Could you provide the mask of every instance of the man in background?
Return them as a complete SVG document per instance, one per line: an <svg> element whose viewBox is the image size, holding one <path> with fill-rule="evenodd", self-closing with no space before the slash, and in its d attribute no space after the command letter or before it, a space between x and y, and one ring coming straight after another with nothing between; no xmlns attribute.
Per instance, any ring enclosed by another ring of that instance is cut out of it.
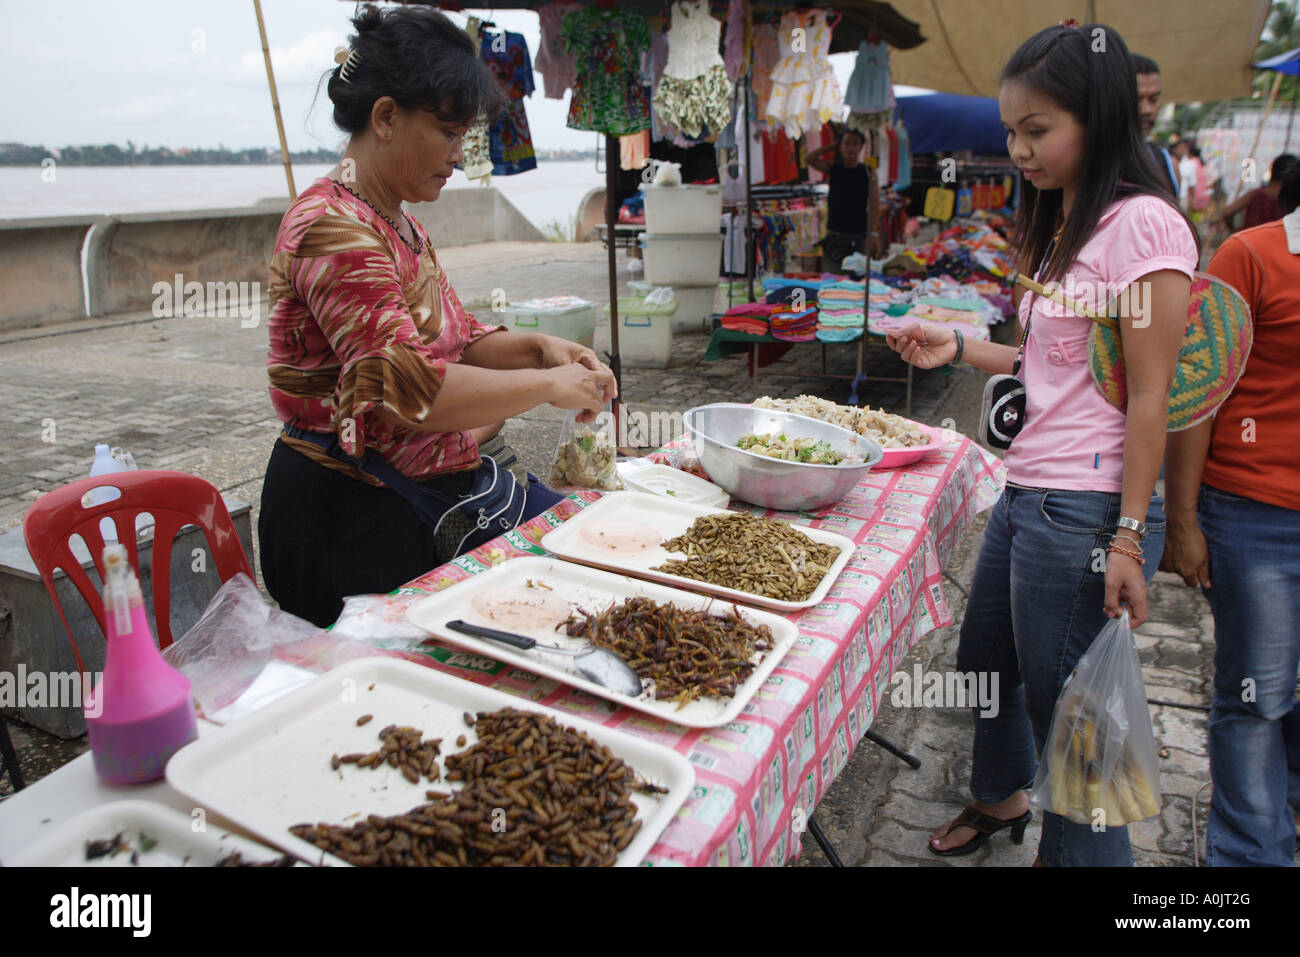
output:
<svg viewBox="0 0 1300 957"><path fill-rule="evenodd" d="M1161 87L1159 68L1155 61L1147 57L1135 54L1132 58L1135 66L1139 113L1142 135L1147 141L1158 166L1164 173L1175 196L1179 194L1179 181L1170 153L1150 140L1153 132L1160 105Z"/></svg>
<svg viewBox="0 0 1300 957"><path fill-rule="evenodd" d="M808 165L828 176L829 187L827 235L822 244L824 271L839 272L843 260L854 252L862 252L868 229L867 208L869 199L868 168L859 158L866 141L864 135L855 129L844 129L836 143L825 146L808 156Z"/></svg>

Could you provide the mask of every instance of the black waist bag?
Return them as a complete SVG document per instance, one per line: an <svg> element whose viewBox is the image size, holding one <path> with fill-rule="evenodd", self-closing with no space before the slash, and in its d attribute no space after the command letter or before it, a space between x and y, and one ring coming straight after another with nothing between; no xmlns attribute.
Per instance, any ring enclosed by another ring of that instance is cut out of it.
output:
<svg viewBox="0 0 1300 957"><path fill-rule="evenodd" d="M296 426L284 425L284 433L288 436L312 442L332 457L377 478L411 505L422 522L433 530L441 552L445 548L450 558L467 552L513 528L522 521L526 508L527 490L517 482L510 472L502 468L490 456L482 456L480 466L473 474L469 489L460 495L450 495L416 482L370 451L360 458L352 457L343 451L335 435L310 432Z"/></svg>

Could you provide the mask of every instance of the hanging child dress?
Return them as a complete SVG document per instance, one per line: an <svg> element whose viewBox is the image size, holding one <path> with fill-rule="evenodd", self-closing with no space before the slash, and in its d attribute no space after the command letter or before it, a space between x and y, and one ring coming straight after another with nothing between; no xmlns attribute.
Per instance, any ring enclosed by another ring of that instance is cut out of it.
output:
<svg viewBox="0 0 1300 957"><path fill-rule="evenodd" d="M831 32L824 10L819 9L804 13L792 11L782 17L778 35L781 56L771 74L772 91L765 110L765 116L769 125L782 125L790 139L798 138L802 133L838 116L844 105L840 89L829 59Z"/></svg>
<svg viewBox="0 0 1300 957"><path fill-rule="evenodd" d="M862 112L876 112L888 109L894 105L891 101L892 88L889 57L889 47L883 43L874 44L864 41L859 46L857 57L843 100L852 110Z"/></svg>
<svg viewBox="0 0 1300 957"><path fill-rule="evenodd" d="M699 0L693 3L680 0L674 4L671 27L668 33L668 58L651 103L660 118L673 124L688 137L698 138L706 128L715 135L729 123L731 87L719 49L721 22L709 15L708 0Z"/></svg>

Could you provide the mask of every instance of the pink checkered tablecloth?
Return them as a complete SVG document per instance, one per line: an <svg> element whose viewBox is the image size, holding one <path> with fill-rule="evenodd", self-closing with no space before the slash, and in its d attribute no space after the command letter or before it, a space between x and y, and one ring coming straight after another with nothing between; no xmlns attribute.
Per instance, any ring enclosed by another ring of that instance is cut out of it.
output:
<svg viewBox="0 0 1300 957"><path fill-rule="evenodd" d="M786 520L843 534L858 544L854 555L821 605L790 616L799 628L799 640L737 720L716 729L693 729L665 722L505 664L449 646L430 644L403 656L471 681L513 693L561 711L667 745L686 756L697 772L694 792L646 859L649 865L782 865L800 852L798 834L870 725L897 665L923 636L952 622L942 586L942 570L972 518L995 502L1005 480L1002 462L963 436L945 432L952 441L912 467L870 473L843 501L816 516L784 513ZM517 555L545 555L539 541L546 533L600 497L600 492L578 491L538 518L396 590L393 599L414 598L447 587ZM751 507L754 514L775 514Z"/></svg>

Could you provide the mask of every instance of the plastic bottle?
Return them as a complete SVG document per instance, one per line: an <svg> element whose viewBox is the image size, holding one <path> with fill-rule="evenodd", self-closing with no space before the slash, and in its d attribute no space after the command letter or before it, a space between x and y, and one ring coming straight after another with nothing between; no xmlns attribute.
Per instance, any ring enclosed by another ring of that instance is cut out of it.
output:
<svg viewBox="0 0 1300 957"><path fill-rule="evenodd" d="M96 773L109 783L140 783L162 778L169 757L198 736L190 680L163 660L147 620L140 586L122 545L113 543L104 549L104 589L106 656L103 676L85 703L86 722Z"/></svg>
<svg viewBox="0 0 1300 957"><path fill-rule="evenodd" d="M112 456L108 444L95 444L95 457L90 472L90 478L124 471L128 468ZM92 503L101 504L120 498L120 492L110 486L92 491ZM117 541L116 527L112 518L104 517L100 523L100 530L106 544Z"/></svg>

